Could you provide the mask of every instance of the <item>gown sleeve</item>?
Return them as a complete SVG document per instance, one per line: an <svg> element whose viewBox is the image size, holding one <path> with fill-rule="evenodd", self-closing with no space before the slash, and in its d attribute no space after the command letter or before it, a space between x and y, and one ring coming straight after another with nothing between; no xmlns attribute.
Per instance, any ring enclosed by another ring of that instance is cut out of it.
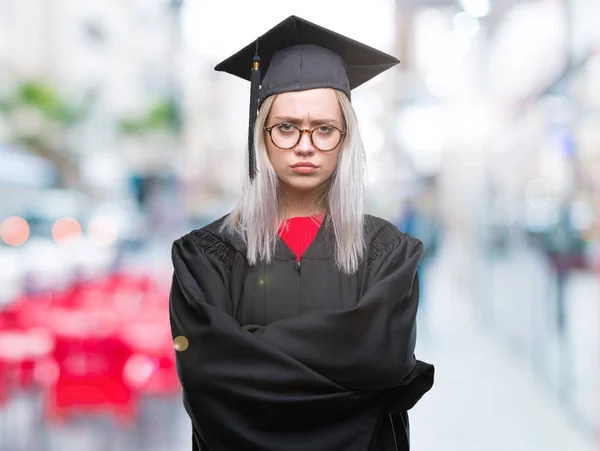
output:
<svg viewBox="0 0 600 451"><path fill-rule="evenodd" d="M186 343L176 353L177 371L183 390L184 405L192 421L195 431L211 451L229 450L291 451L308 449L313 442L320 449L365 450L381 406L383 393L362 393L344 388L295 359L243 329L231 315L231 301L228 294L227 281L231 256L219 248L220 242L209 234L181 237L173 244L172 255L174 273L170 297L170 318L172 335L176 343Z"/></svg>
<svg viewBox="0 0 600 451"><path fill-rule="evenodd" d="M382 229L372 242L368 254L369 261L366 288L355 308L344 310L319 310L271 323L253 333L256 337L306 365L329 380L350 390L389 390L390 396L389 410L394 413L408 410L433 386L434 366L415 359L416 319L419 291L417 268L423 251L422 242L400 232L390 224Z"/></svg>

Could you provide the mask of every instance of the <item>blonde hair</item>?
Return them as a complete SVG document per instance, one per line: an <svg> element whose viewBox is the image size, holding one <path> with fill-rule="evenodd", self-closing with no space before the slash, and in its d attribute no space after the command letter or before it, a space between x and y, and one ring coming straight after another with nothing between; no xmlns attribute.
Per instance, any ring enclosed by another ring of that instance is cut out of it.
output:
<svg viewBox="0 0 600 451"><path fill-rule="evenodd" d="M335 257L336 267L345 274L355 273L365 252L364 233L364 179L365 157L364 148L359 132L358 121L350 100L343 92L335 91L339 103L347 132L340 151L336 168L327 183L323 185L322 192L318 193L320 206L327 210L325 226L332 230L335 241ZM246 169L244 178L241 198L231 214L226 217L220 230L241 236L247 246L247 261L252 265L262 262L267 263L272 262L278 237L278 228L285 219L285 207L282 197L279 179L269 159L263 130L276 95L266 98L259 111L255 126L255 150L258 173L251 183Z"/></svg>

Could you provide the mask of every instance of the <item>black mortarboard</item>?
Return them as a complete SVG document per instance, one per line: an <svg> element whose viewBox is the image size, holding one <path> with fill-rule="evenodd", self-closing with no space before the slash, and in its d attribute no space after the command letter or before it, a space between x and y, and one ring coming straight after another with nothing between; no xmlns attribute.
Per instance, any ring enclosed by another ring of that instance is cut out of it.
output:
<svg viewBox="0 0 600 451"><path fill-rule="evenodd" d="M295 16L290 16L241 50L217 65L214 70L226 72L251 81L250 116L248 140L249 151L250 179L252 180L256 171L253 146L253 131L259 104L270 95L292 91L299 91L318 88L332 88L342 91L350 98L350 91L388 69L398 64L399 60L392 56L315 24Z"/></svg>

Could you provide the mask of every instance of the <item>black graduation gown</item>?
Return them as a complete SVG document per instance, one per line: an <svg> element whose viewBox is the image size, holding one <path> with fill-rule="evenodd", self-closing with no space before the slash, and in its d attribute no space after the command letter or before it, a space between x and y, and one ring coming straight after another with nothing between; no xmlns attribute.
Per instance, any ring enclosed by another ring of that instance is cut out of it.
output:
<svg viewBox="0 0 600 451"><path fill-rule="evenodd" d="M418 264L422 254L422 244L385 220L366 215L365 226L367 251L358 271L349 277L335 269L331 234L324 221L315 238L298 263L292 251L279 238L273 263L250 266L245 259L246 248L241 238L218 232L224 218L202 229L193 231L174 242L172 252L174 271L170 300L170 318L173 338L184 336L190 345L176 353L178 374L183 388L184 405L192 421L194 449L215 451L392 451L409 449L408 410L432 387L434 372L432 365L416 360L414 353L416 335L415 322L418 299Z"/></svg>

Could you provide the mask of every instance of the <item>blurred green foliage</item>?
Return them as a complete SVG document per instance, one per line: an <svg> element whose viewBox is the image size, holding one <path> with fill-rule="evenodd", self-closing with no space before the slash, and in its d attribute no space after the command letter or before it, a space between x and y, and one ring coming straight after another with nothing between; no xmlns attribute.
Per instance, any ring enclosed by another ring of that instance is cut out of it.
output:
<svg viewBox="0 0 600 451"><path fill-rule="evenodd" d="M150 133L154 131L166 131L177 132L180 128L180 124L178 110L176 102L171 99L166 99L158 102L149 109L148 112L137 118L132 118L124 119L119 122L119 128L122 133L130 135L143 134Z"/></svg>
<svg viewBox="0 0 600 451"><path fill-rule="evenodd" d="M66 186L72 183L77 183L79 172L74 149L71 149L65 139L66 133L84 120L89 110L89 102L85 100L77 103L68 98L50 83L42 80L20 80L7 96L0 98L0 114L6 115L9 120L9 140L13 143L26 148L32 153L50 161L55 165L59 172L59 186ZM39 127L30 127L30 124L21 120L13 120L13 115L27 109L32 109L38 112L40 117L46 122Z"/></svg>
<svg viewBox="0 0 600 451"><path fill-rule="evenodd" d="M13 94L8 98L4 99L0 99L0 112L9 113L13 110L23 107L32 107L38 110L43 116L49 120L57 122L65 126L71 126L76 124L82 120L86 112L84 106L77 106L62 98L55 88L49 84L42 81L32 80L26 80L19 83Z"/></svg>

